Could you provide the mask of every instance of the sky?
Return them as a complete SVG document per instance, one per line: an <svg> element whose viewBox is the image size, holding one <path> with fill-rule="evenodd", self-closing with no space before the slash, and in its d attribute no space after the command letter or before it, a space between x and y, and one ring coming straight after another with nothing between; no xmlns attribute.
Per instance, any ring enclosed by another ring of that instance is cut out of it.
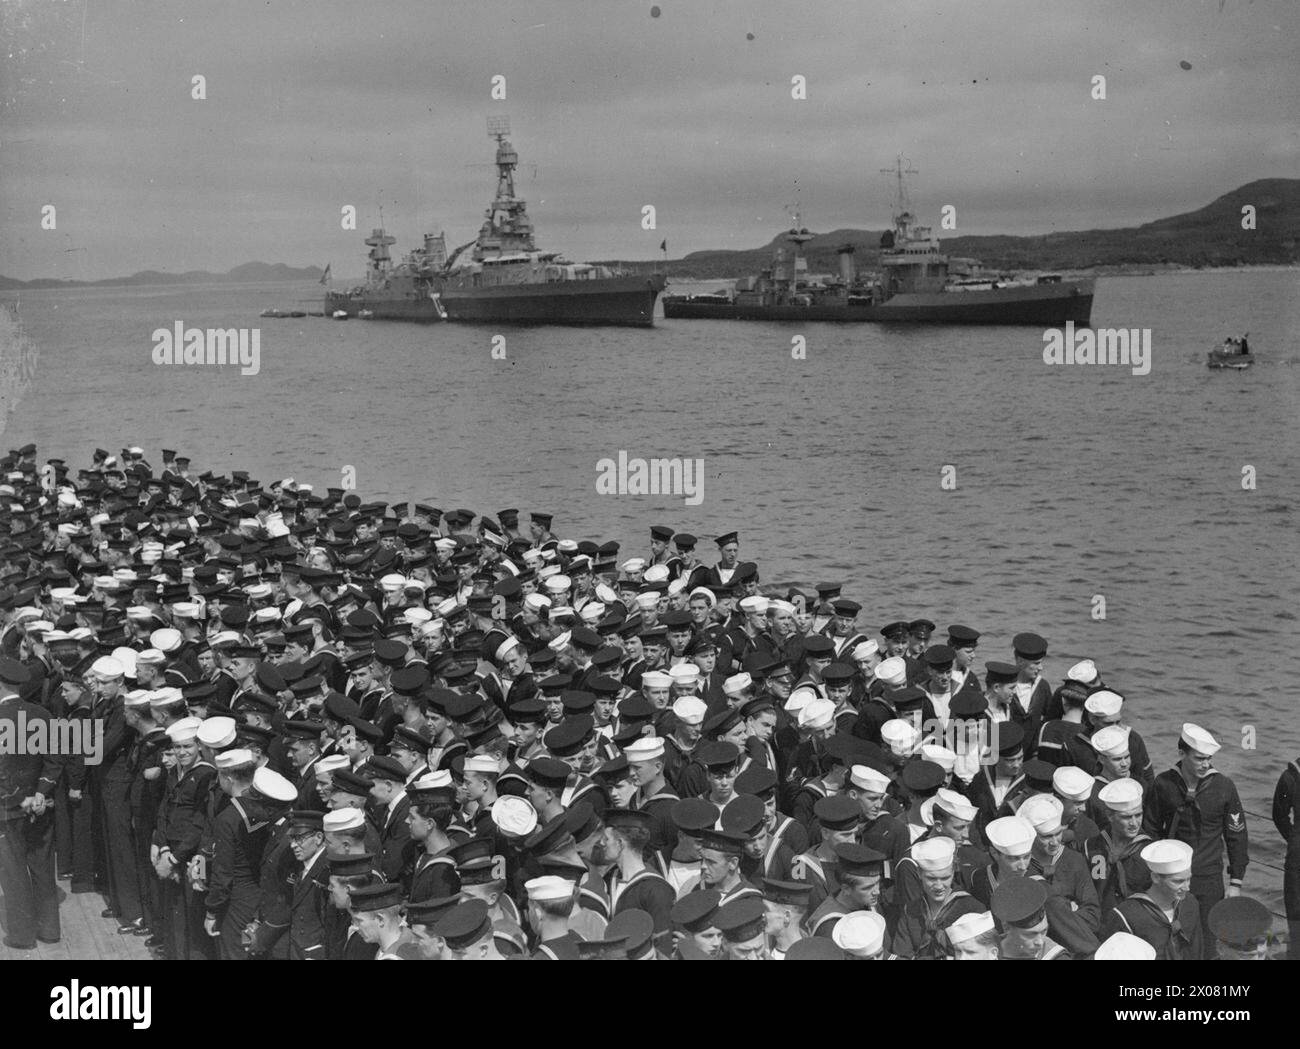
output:
<svg viewBox="0 0 1300 1049"><path fill-rule="evenodd" d="M887 226L894 182L880 171L901 155L917 170L908 187L920 217L937 227L941 207L955 205L958 234L1031 233L1133 225L1197 208L1255 178L1300 177L1300 5L1293 0L915 0L793 3L665 0L656 6L636 0L267 0L194 4L94 0L0 0L0 275L97 279L147 270L224 270L251 260L332 267L336 275L362 272L365 234L383 218L400 254L427 231L445 230L450 246L473 238L495 187L486 117L508 114L521 163L518 186L533 219L539 247L580 259L655 259L663 239L674 259L697 249L759 247L788 225L792 204L813 231ZM342 229L342 206L357 207L357 231ZM1093 76L1106 76L1106 100L1091 98ZM806 99L792 99L793 76L806 77ZM206 99L191 98L194 75L206 78ZM505 76L505 100L491 98L493 76ZM55 205L55 229L41 229L44 206ZM643 206L655 207L655 230L642 229Z"/></svg>

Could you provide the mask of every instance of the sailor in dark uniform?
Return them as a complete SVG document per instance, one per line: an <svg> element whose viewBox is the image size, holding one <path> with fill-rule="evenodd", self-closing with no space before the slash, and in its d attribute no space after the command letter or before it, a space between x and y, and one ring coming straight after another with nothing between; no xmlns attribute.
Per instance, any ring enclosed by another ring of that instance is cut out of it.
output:
<svg viewBox="0 0 1300 1049"><path fill-rule="evenodd" d="M1052 939L1076 957L1091 956L1099 946L1100 904L1086 864L1079 853L1065 847L1063 840L1062 803L1053 794L1040 794L1029 799L1018 809L1018 816L1033 824L1036 834L1028 870L1029 877L1042 878L1050 888L1048 907L1049 932Z"/></svg>
<svg viewBox="0 0 1300 1049"><path fill-rule="evenodd" d="M1143 892L1150 888L1150 871L1139 853L1152 839L1142 831L1143 811L1143 788L1134 778L1117 779L1103 787L1098 796L1099 802L1110 813L1106 828L1084 843L1082 854L1100 900L1102 915L1107 914L1134 892Z"/></svg>
<svg viewBox="0 0 1300 1049"><path fill-rule="evenodd" d="M1025 729L1026 757L1033 757L1039 728L1045 718L1045 712L1053 690L1042 674L1048 643L1037 634L1025 632L1013 637L1013 650L1018 673L1013 692L1010 718Z"/></svg>
<svg viewBox="0 0 1300 1049"><path fill-rule="evenodd" d="M1286 845L1284 866L1283 891L1289 931L1288 960L1300 960L1300 759L1289 762L1280 777L1274 791L1271 814L1274 824Z"/></svg>
<svg viewBox="0 0 1300 1049"><path fill-rule="evenodd" d="M1204 956L1202 925L1197 898L1191 891L1193 872L1193 846L1181 841L1165 839L1151 842L1140 853L1151 874L1151 887L1144 892L1135 892L1121 902L1104 917L1101 931L1103 938L1120 931L1131 933L1151 944L1160 960L1197 960Z"/></svg>
<svg viewBox="0 0 1300 1049"><path fill-rule="evenodd" d="M893 946L893 952L903 959L942 959L950 956L950 948L943 933L948 925L963 914L982 911L986 908L977 898L954 886L956 842L949 838L940 836L918 841L909 854L918 867L922 891L920 896L902 905L897 920Z"/></svg>
<svg viewBox="0 0 1300 1049"><path fill-rule="evenodd" d="M1239 895L1219 901L1212 910L1206 924L1215 940L1216 957L1221 960L1266 960L1268 956L1269 935L1273 919L1271 911L1260 901Z"/></svg>
<svg viewBox="0 0 1300 1049"><path fill-rule="evenodd" d="M1002 940L999 957L1003 959L1030 960L1068 960L1070 956L1064 947L1054 942L1048 935L1047 905L1049 894L1047 886L1040 880L1017 875L1007 875L992 894L990 909L1002 931Z"/></svg>
<svg viewBox="0 0 1300 1049"><path fill-rule="evenodd" d="M813 908L839 891L836 845L856 842L858 831L862 823L862 811L858 802L843 794L820 799L814 807L814 814L823 833L819 844L807 851L796 856L792 864L792 880L808 882L812 887L808 905Z"/></svg>
<svg viewBox="0 0 1300 1049"><path fill-rule="evenodd" d="M415 953L415 941L410 931L403 926L401 915L402 895L401 885L379 881L369 885L351 890L350 918L361 939L376 946L375 960L401 960Z"/></svg>
<svg viewBox="0 0 1300 1049"><path fill-rule="evenodd" d="M328 889L329 901L324 909L327 957L332 960L373 960L378 950L377 944L363 939L351 917L352 891L382 882L381 877L374 868L374 857L367 853L357 855L326 853L329 870Z"/></svg>
<svg viewBox="0 0 1300 1049"><path fill-rule="evenodd" d="M644 811L610 808L604 814L605 828L592 861L608 868L604 879L612 916L629 909L645 910L654 920L656 935L665 947L671 931L671 911L678 895L663 876L646 865L644 857L651 830L650 814Z"/></svg>
<svg viewBox="0 0 1300 1049"><path fill-rule="evenodd" d="M729 586L738 566L738 554L739 548L738 533L733 531L717 536L715 542L719 551L719 561L713 567L697 566L691 574L687 589L692 590L699 586L713 587L718 586Z"/></svg>
<svg viewBox="0 0 1300 1049"><path fill-rule="evenodd" d="M623 749L632 777L638 787L629 807L647 813L650 818L650 834L649 848L656 852L671 853L676 844L677 834L672 815L673 808L680 798L668 783L665 772L667 745L661 737L641 737Z"/></svg>

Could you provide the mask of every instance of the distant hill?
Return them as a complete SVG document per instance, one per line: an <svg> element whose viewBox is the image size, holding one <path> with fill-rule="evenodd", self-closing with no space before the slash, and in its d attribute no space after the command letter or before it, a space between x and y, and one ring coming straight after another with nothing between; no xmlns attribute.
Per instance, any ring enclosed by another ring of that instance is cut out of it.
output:
<svg viewBox="0 0 1300 1049"><path fill-rule="evenodd" d="M294 268L282 263L249 262L236 267L223 274L200 270L195 270L174 274L152 270L140 271L128 277L109 278L96 281L81 281L44 278L27 281L16 280L0 276L0 290L83 287L185 284L198 283L244 283L319 280L323 271L318 267Z"/></svg>
<svg viewBox="0 0 1300 1049"><path fill-rule="evenodd" d="M1170 265L1194 267L1300 263L1300 179L1265 179L1252 182L1222 196L1204 208L1131 228L1060 232L1037 236L959 236L940 240L945 251L951 256L976 258L994 270L1078 270L1095 268ZM733 277L753 273L769 265L776 246L786 243L784 230L762 247L744 250L708 250L695 252L667 264L668 275L677 278ZM804 246L811 272L833 272L837 267L836 249L844 243L855 245L858 270L873 269L878 265L880 230L839 229L818 235ZM1247 203L1256 207L1256 230L1241 229L1241 207ZM652 270L657 263L618 263L640 271Z"/></svg>

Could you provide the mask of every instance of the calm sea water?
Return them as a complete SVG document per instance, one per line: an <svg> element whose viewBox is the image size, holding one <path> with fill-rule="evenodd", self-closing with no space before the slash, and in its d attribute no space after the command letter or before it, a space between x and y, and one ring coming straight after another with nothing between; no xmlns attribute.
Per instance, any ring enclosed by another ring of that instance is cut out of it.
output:
<svg viewBox="0 0 1300 1049"><path fill-rule="evenodd" d="M1041 330L744 324L660 320L653 330L506 328L506 360L493 360L489 328L258 318L264 307L293 307L320 289L300 285L47 291L22 294L20 318L40 354L34 381L8 420L4 438L82 464L94 448L142 444L157 466L162 445L188 451L197 468L335 485L350 465L364 497L417 500L493 513L505 506L552 511L561 536L622 540L625 557L644 550L651 523L708 536L739 529L743 557L759 561L765 584L838 580L864 604L863 626L922 615L983 630L982 658L1007 658L1012 634L1032 629L1050 639L1048 675L1056 684L1073 661L1088 655L1127 697L1126 714L1147 740L1158 770L1173 762L1179 722L1193 718L1225 743L1217 765L1237 781L1248 811L1264 815L1284 762L1300 755L1297 519L1300 514L1300 305L1296 271L1257 270L1101 279L1092 323L1153 330L1153 369L1144 377L1123 368L1045 366ZM261 373L153 365L151 331L180 321L199 327L261 327ZM703 458L704 503L687 507L681 497L597 495L597 460L627 455ZM1281 847L1271 822L1253 820L1250 889L1279 906ZM1243 375L1208 371L1203 354L1226 334L1248 330L1260 363ZM807 338L807 360L791 360L791 335ZM957 490L940 489L943 466L956 467ZM1242 490L1245 465L1255 467L1256 490ZM1096 594L1105 597L1105 620L1091 618ZM1254 727L1254 750L1242 746L1246 726Z"/></svg>

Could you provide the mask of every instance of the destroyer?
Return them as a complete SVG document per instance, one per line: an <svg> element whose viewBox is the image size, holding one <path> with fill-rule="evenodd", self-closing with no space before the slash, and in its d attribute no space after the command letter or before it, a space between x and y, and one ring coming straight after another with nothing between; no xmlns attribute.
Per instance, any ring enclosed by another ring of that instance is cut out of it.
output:
<svg viewBox="0 0 1300 1049"><path fill-rule="evenodd" d="M514 172L520 158L506 137L511 133L506 117L488 119L489 136L496 139L497 192L476 239L456 249L437 282L441 302L450 321L543 324L652 326L655 300L666 282L663 274L629 275L601 265L569 262L556 252L540 252L534 244L532 224L523 201L515 195ZM472 246L469 258L457 266L457 258Z"/></svg>
<svg viewBox="0 0 1300 1049"><path fill-rule="evenodd" d="M839 247L839 275L827 281L809 280L803 246L815 236L796 222L784 239L793 245L793 259L779 246L772 267L737 283L734 293L664 297L664 315L668 318L798 321L854 321L1057 326L1070 322L1085 328L1089 323L1094 287L1093 279L1065 281L1055 274L1016 280L957 280L949 276L949 260L928 227L918 226L902 192L902 164L898 165L899 192L893 229L882 234L879 279L863 280L856 273L853 246Z"/></svg>

